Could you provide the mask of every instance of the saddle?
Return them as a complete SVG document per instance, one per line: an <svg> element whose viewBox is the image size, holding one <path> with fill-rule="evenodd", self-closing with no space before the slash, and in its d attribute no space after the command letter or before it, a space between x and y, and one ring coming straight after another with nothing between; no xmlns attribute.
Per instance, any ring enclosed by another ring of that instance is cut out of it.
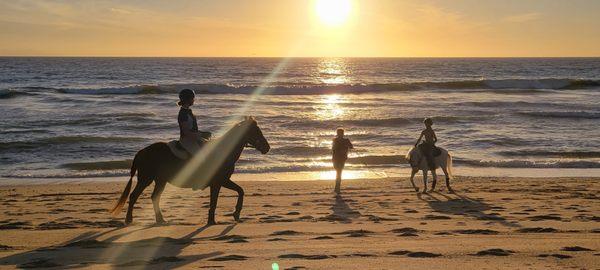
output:
<svg viewBox="0 0 600 270"><path fill-rule="evenodd" d="M180 159L185 160L189 159L191 156L191 154L183 147L179 141L180 140L173 140L167 143L171 151L176 157Z"/></svg>

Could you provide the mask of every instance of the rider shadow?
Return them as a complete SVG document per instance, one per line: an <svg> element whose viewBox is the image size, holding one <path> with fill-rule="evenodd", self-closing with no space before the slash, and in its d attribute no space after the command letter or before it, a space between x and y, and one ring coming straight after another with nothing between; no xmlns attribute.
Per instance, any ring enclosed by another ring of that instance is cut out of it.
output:
<svg viewBox="0 0 600 270"><path fill-rule="evenodd" d="M490 211L501 208L487 204L481 200L474 199L467 196L456 193L452 194L458 198L453 197L437 192L431 192L433 193L424 194L430 198L427 199L423 198L423 194L417 194L417 197L421 200L427 203L434 212L453 215L460 215L499 224L509 227L522 227L515 221L511 222L497 213L485 213L486 211ZM442 200L433 195L434 194L444 197Z"/></svg>
<svg viewBox="0 0 600 270"><path fill-rule="evenodd" d="M353 219L357 219L362 215L357 211L351 208L341 195L337 194L335 197L335 203L331 206L332 214L326 217L326 218L343 223L351 223Z"/></svg>
<svg viewBox="0 0 600 270"><path fill-rule="evenodd" d="M13 255L0 259L0 266L13 266L19 268L44 268L57 267L63 269L69 269L89 267L95 265L104 265L108 264L114 267L127 267L135 269L145 269L151 267L162 267L161 263L169 263L163 267L175 268L184 266L199 260L210 258L224 253L219 251L193 255L179 256L186 247L195 244L194 240L208 239L225 235L231 231L236 224L232 224L215 236L196 238L193 237L205 230L207 226L198 229L181 238L157 237L126 242L118 240L130 234L150 228L150 226L119 233L99 242L98 237L123 229L119 228L100 233L86 232L62 244L42 248Z"/></svg>

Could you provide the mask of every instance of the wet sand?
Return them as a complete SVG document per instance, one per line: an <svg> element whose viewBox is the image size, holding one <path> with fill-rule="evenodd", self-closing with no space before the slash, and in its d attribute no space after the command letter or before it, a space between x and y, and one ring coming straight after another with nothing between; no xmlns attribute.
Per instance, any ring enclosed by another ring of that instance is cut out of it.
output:
<svg viewBox="0 0 600 270"><path fill-rule="evenodd" d="M87 268L160 269L177 267L199 269L271 269L273 263L277 263L280 269L507 269L546 269L551 268L600 269L600 178L499 178L459 177L452 181L456 194L449 194L442 183L438 183L438 192L416 195L406 178L344 181L342 196L332 195L334 181L262 182L239 182L246 192L242 222L236 223L231 215L235 204L235 193L223 188L217 211L217 226L205 227L208 203L208 191L191 191L168 186L161 200L163 213L169 224L165 226L154 226L154 214L150 197L152 186L146 190L136 205L133 224L123 228L124 211L117 217L111 217L107 210L114 204L125 185L125 181L0 186L0 269L27 268Z"/></svg>

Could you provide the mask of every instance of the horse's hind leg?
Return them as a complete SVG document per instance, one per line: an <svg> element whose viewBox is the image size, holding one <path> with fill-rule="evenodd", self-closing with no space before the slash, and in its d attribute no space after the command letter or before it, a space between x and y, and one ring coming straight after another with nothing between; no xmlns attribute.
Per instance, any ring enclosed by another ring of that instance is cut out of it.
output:
<svg viewBox="0 0 600 270"><path fill-rule="evenodd" d="M446 186L448 190L448 192L453 193L455 193L454 192L450 185L450 179L448 171L446 167L447 166L443 166L441 167L445 175Z"/></svg>
<svg viewBox="0 0 600 270"><path fill-rule="evenodd" d="M422 193L427 193L427 169L423 169L423 189Z"/></svg>
<svg viewBox="0 0 600 270"><path fill-rule="evenodd" d="M129 202L128 209L125 222L126 224L130 224L131 223L133 219L133 215L132 214L134 206L137 200L143 191L152 181L152 179L146 175L144 175L138 174L138 180L134 189L132 192L129 197Z"/></svg>
<svg viewBox="0 0 600 270"><path fill-rule="evenodd" d="M156 223L158 224L162 224L166 223L162 215L160 207L160 197L162 193L164 190L166 183L166 181L161 180L157 179L156 181L155 179L155 184L153 192L151 198L152 200L155 213Z"/></svg>
<svg viewBox="0 0 600 270"><path fill-rule="evenodd" d="M218 183L210 186L210 207L208 213L208 220L207 225L214 225L216 224L215 217L215 213L217 205L218 198L221 186L221 185L222 184Z"/></svg>
<svg viewBox="0 0 600 270"><path fill-rule="evenodd" d="M419 192L419 188L415 185L414 181L414 177L416 173L417 173L419 169L417 167L413 167L411 172L410 181L412 185L412 186L415 190L415 192Z"/></svg>
<svg viewBox="0 0 600 270"><path fill-rule="evenodd" d="M244 194L244 190L238 185L229 179L223 183L223 187L236 191L238 193L238 197L235 209L235 211L233 214L234 218L236 221L240 221L240 215L243 205Z"/></svg>

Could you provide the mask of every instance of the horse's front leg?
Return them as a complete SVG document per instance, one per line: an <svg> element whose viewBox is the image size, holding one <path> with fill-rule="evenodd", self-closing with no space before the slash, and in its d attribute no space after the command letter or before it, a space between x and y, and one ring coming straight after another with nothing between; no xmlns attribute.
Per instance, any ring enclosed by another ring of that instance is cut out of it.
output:
<svg viewBox="0 0 600 270"><path fill-rule="evenodd" d="M412 185L412 186L415 190L415 192L419 192L419 188L415 185L414 181L414 177L416 173L417 173L419 169L416 167L412 167L411 175L410 177L410 181Z"/></svg>
<svg viewBox="0 0 600 270"><path fill-rule="evenodd" d="M437 182L437 177L435 169L433 170L431 170L432 178L433 178L431 190L429 191L433 192L436 186Z"/></svg>
<svg viewBox="0 0 600 270"><path fill-rule="evenodd" d="M217 205L218 198L221 186L220 182L215 184L210 185L210 207L208 213L208 220L207 225L216 225L215 218L215 213Z"/></svg>
<svg viewBox="0 0 600 270"><path fill-rule="evenodd" d="M423 169L422 172L423 170L423 189L422 193L427 193L427 169Z"/></svg>
<svg viewBox="0 0 600 270"><path fill-rule="evenodd" d="M161 195L164 190L166 183L167 182L161 179L156 179L155 181L155 185L154 190L151 196L155 213L155 217L157 225L158 224L165 224L166 222L163 217L160 207L160 199Z"/></svg>
<svg viewBox="0 0 600 270"><path fill-rule="evenodd" d="M223 187L224 187L237 192L238 194L237 202L236 204L235 211L233 214L233 216L236 221L240 221L240 214L243 207L244 191L240 186L235 183L230 179L228 179L223 183Z"/></svg>

